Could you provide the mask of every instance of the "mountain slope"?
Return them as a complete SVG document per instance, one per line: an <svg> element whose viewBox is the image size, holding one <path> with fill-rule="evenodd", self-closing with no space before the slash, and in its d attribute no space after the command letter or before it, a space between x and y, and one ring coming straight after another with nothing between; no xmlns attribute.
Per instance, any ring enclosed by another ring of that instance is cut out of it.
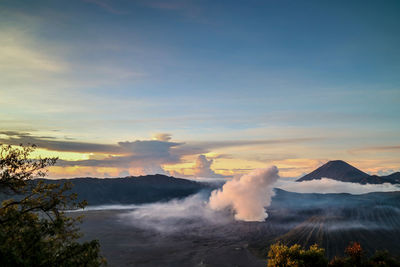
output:
<svg viewBox="0 0 400 267"><path fill-rule="evenodd" d="M363 179L370 176L367 174L345 162L340 160L333 160L335 161L330 161L325 164L312 172L304 176L296 181L305 181L324 178L322 177L331 178L339 181L348 182L359 182Z"/></svg>
<svg viewBox="0 0 400 267"><path fill-rule="evenodd" d="M97 178L80 178L55 180L49 179L43 179L45 182L50 183L58 182L62 183L69 182L73 184L72 192L77 193L79 200L87 200L89 205L116 204L137 204L161 201L166 201L175 198L182 198L188 196L206 188L206 186L202 184L184 179L176 178L158 174L136 177L114 178L107 178L103 179Z"/></svg>
<svg viewBox="0 0 400 267"><path fill-rule="evenodd" d="M393 184L400 183L400 172L398 172L385 176L370 175L341 160L333 160L335 161L330 161L318 168L312 172L296 180L297 182L314 180L324 178L328 178L344 182L350 182L364 184L374 184L391 183Z"/></svg>

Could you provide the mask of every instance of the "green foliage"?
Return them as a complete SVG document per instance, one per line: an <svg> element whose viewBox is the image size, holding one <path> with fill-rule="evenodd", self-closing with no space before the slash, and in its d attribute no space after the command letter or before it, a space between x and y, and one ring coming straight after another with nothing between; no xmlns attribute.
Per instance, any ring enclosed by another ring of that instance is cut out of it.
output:
<svg viewBox="0 0 400 267"><path fill-rule="evenodd" d="M329 262L325 256L325 252L323 248L318 247L318 245L313 245L307 250L303 249L300 245L296 244L290 247L289 247L279 242L270 246L270 249L268 253L268 267L312 267L316 266L333 267L400 267L400 261L392 256L386 251L377 251L373 256L368 259L364 256L364 252L361 246L358 242L351 242L345 250L347 257L336 257Z"/></svg>
<svg viewBox="0 0 400 267"><path fill-rule="evenodd" d="M339 257L335 257L334 259L329 262L328 266L331 267L341 267L348 266L349 263L348 263L346 259Z"/></svg>
<svg viewBox="0 0 400 267"><path fill-rule="evenodd" d="M388 252L389 251L376 251L374 255L369 259L368 266L379 267L377 266L384 267L400 267L400 261L391 256Z"/></svg>
<svg viewBox="0 0 400 267"><path fill-rule="evenodd" d="M364 252L359 242L351 242L347 248L345 249L345 253L348 257L340 258L336 257L329 263L328 267L337 267L341 266L348 267L393 267L400 266L400 262L394 258L386 251L376 251L374 255L368 259L364 257Z"/></svg>
<svg viewBox="0 0 400 267"><path fill-rule="evenodd" d="M323 248L318 247L318 245L313 245L307 250L302 249L300 245L296 244L290 247L287 246L280 243L272 244L268 253L268 267L314 267L327 266L327 260L325 257L325 252Z"/></svg>
<svg viewBox="0 0 400 267"><path fill-rule="evenodd" d="M101 266L106 260L99 255L100 249L98 241L94 240L90 242L80 243L76 241L81 235L76 225L82 217L73 218L66 216L64 211L67 209L84 207L86 203L82 202L75 202L76 194L67 194L72 184L66 183L62 185L56 184L47 184L42 181L33 180L37 177L42 177L46 175L45 168L52 165L56 162L57 158L32 159L28 157L36 147L15 147L1 145L0 150L0 193L11 198L3 201L0 208L0 266Z"/></svg>

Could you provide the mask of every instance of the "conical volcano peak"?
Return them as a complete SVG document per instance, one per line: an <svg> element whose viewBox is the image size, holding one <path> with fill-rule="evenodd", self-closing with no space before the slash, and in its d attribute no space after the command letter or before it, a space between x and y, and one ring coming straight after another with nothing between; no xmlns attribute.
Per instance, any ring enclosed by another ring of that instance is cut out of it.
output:
<svg viewBox="0 0 400 267"><path fill-rule="evenodd" d="M304 176L296 181L304 181L325 178L329 178L345 182L360 182L365 178L369 177L369 175L342 160L334 160L328 162L312 172Z"/></svg>
<svg viewBox="0 0 400 267"><path fill-rule="evenodd" d="M342 160L332 160L330 161L329 161L325 164L323 165L343 165L352 166L346 162Z"/></svg>

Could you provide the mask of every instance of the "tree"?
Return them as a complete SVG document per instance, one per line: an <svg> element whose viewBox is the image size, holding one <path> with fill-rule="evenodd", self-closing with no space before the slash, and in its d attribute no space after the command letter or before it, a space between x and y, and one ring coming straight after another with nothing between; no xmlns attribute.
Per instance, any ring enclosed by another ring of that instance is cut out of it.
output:
<svg viewBox="0 0 400 267"><path fill-rule="evenodd" d="M13 147L9 145L0 145L0 197L5 200L1 203L0 212L0 266L99 266L105 263L105 259L100 256L100 246L97 240L81 243L77 241L81 234L76 224L81 221L81 217L73 218L65 214L65 209L82 208L87 204L83 202L76 202L76 194L67 193L71 187L71 183L56 184L33 178L46 176L46 167L56 164L57 158L48 158L30 159L30 155L34 150L36 146L25 146Z"/></svg>
<svg viewBox="0 0 400 267"><path fill-rule="evenodd" d="M325 250L317 245L313 245L307 250L303 249L300 245L296 244L290 247L289 247L279 242L270 246L270 249L268 253L268 266L271 267L318 267L327 266L328 261L325 256Z"/></svg>
<svg viewBox="0 0 400 267"><path fill-rule="evenodd" d="M400 262L398 258L395 258L386 251L376 251L374 255L369 258L364 257L364 252L359 242L352 242L346 247L345 251L346 257L334 257L328 264L328 261L324 254L325 252L323 248L318 247L318 245L313 245L307 250L303 249L300 245L296 244L289 247L279 242L271 245L268 254L268 266L272 267L330 267L395 267L400 266Z"/></svg>
<svg viewBox="0 0 400 267"><path fill-rule="evenodd" d="M349 260L353 266L361 266L362 264L362 257L364 253L360 243L356 242L351 242L345 250L345 253L349 256Z"/></svg>
<svg viewBox="0 0 400 267"><path fill-rule="evenodd" d="M392 256L390 255L388 251L376 251L374 255L369 259L368 266L372 266L389 267L399 267L400 265L400 261Z"/></svg>

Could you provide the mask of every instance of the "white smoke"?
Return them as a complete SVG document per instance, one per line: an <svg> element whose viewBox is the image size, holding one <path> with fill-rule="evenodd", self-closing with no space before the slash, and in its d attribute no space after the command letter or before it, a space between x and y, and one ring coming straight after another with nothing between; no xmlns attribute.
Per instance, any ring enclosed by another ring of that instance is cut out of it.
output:
<svg viewBox="0 0 400 267"><path fill-rule="evenodd" d="M210 208L217 211L229 208L233 209L234 215L236 220L249 221L263 221L268 217L265 208L270 205L272 196L274 195L273 188L274 184L279 178L277 167L274 166L266 169L256 169L247 174L229 181L223 185L222 189L214 190L211 194L209 201Z"/></svg>
<svg viewBox="0 0 400 267"><path fill-rule="evenodd" d="M208 195L201 192L183 199L175 199L168 202L160 202L131 206L135 209L119 216L123 221L145 229L152 229L161 232L173 232L192 229L196 228L204 224L210 224L215 225L222 224L226 224L233 221L233 217L228 213L214 211L207 205Z"/></svg>
<svg viewBox="0 0 400 267"><path fill-rule="evenodd" d="M280 188L287 191L302 193L339 193L362 194L372 192L400 191L399 185L384 184L376 185L369 184L365 185L342 182L326 178L319 180L297 182L286 178L279 179L278 168L274 166L266 169L256 169L245 175L230 180L206 178L200 181L207 182L224 183L221 188L210 192L206 190L183 199L176 199L166 202L160 202L138 205L110 205L84 208L87 210L100 210L104 209L127 210L118 215L122 221L144 229L150 229L165 233L169 233L185 231L193 233L202 227L211 225L218 227L232 223L236 220L245 221L264 221L268 216L265 208L269 206L274 193L273 188ZM361 227L374 227L369 224Z"/></svg>
<svg viewBox="0 0 400 267"><path fill-rule="evenodd" d="M211 196L206 192L200 192L196 194L180 200L176 199L168 202L160 203L161 202L147 204L130 206L133 210L119 216L124 221L137 226L137 227L148 228L162 232L172 232L193 229L205 224L220 225L231 223L235 220L248 221L264 221L268 216L264 208L269 206L273 195L273 186L279 177L277 168L274 166L266 169L257 169L247 174L228 181L221 188L211 192Z"/></svg>

